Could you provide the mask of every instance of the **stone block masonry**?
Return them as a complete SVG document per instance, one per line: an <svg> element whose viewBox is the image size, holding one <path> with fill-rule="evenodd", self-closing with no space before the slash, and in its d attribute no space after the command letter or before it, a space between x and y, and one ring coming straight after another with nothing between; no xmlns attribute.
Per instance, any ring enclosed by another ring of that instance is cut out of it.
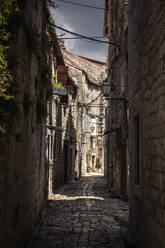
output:
<svg viewBox="0 0 165 248"><path fill-rule="evenodd" d="M105 37L116 46L109 45L107 52L108 81L112 86L111 93L110 91L109 97L113 99L117 98L118 100L112 100L107 101L106 131L105 154L106 152L105 162L106 174L108 186L111 190L115 191L117 195L128 199L128 182L129 178L128 173L128 169L129 169L127 152L128 150L128 135L127 114L128 108L127 104L128 76L127 40L128 28L128 23L127 6L124 1L118 0L115 1L111 0L105 0L105 10L104 33ZM123 98L126 100L121 100Z"/></svg>
<svg viewBox="0 0 165 248"><path fill-rule="evenodd" d="M88 58L77 55L71 53L66 50L63 50L63 53L66 63L69 67L68 71L70 76L76 84L78 88L77 93L77 98L75 102L77 102L75 110L73 114L74 119L77 120L77 126L75 122L77 141L77 162L78 166L77 167L76 174L80 176L85 174L88 170L96 170L95 166L98 159L103 163L103 154L102 152L103 148L100 134L102 133L103 129L102 122L102 118L100 121L101 124L99 124L99 117L101 118L103 110L103 102L99 85L101 82L101 73L105 73L106 66L105 63ZM76 111L78 113L75 115Z"/></svg>
<svg viewBox="0 0 165 248"><path fill-rule="evenodd" d="M110 198L109 193L105 191L105 179L97 175L92 177L82 177L80 180L73 183L67 184L53 194L36 229L33 238L27 248L50 248L55 247L78 248L96 247L103 248L109 247L116 248L116 247L121 248L129 247L128 231L126 227L128 219L128 203L122 201L114 198Z"/></svg>
<svg viewBox="0 0 165 248"><path fill-rule="evenodd" d="M40 59L39 55L43 54L43 34L45 34L45 22L47 14L46 1L33 1L31 0L26 3L21 5L20 15L21 19L21 24L16 24L15 30L13 36L17 36L15 43L11 43L15 37L12 37L10 44L17 60L16 67L16 79L13 83L18 90L17 96L19 107L19 115L13 123L12 127L8 128L8 123L6 123L6 134L0 136L0 248L24 248L32 232L37 221L46 198L46 179L45 142L45 122L41 98L46 95L46 83L43 78L43 70L45 69ZM15 3L20 1L11 1ZM44 81L45 85L41 85Z"/></svg>
<svg viewBox="0 0 165 248"><path fill-rule="evenodd" d="M165 5L164 1L158 1L154 0L148 1L139 1L131 0L129 6L129 26L128 30L129 66L128 78L129 84L129 107L130 111L129 136L130 166L130 227L136 247L155 248L155 247L164 248L165 244L164 230L165 226L164 212L165 186L165 169L164 171L165 163L164 143L165 137L165 106L164 102L165 96L165 62L164 58L165 50Z"/></svg>

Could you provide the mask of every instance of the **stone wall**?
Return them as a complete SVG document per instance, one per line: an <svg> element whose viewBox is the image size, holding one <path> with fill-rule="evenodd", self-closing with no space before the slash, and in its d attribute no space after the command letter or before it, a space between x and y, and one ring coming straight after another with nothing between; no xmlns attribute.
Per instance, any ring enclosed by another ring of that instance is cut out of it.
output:
<svg viewBox="0 0 165 248"><path fill-rule="evenodd" d="M165 154L164 150L165 132L165 59L165 2L156 0L138 1L133 0L129 2L129 22L128 35L129 39L128 43L129 51L129 103L130 113L129 134L130 166L130 228L134 241L135 247L156 248L154 247L165 248L165 243L164 231L165 227L164 209L165 189Z"/></svg>
<svg viewBox="0 0 165 248"><path fill-rule="evenodd" d="M49 121L47 121L47 127L48 125L47 132L47 147L48 145L47 152L47 156L49 168L49 195L50 195L56 190L58 186L64 183L64 168L62 158L62 134L63 130L62 125L62 107L61 102L58 96L53 96L53 97L49 102L49 113L48 117Z"/></svg>
<svg viewBox="0 0 165 248"><path fill-rule="evenodd" d="M119 195L126 197L128 196L127 181L128 183L128 163L126 154L127 146L127 62L127 28L128 24L127 17L127 6L124 2L119 0L115 1L111 0L107 0L106 2L104 34L109 40L113 45L108 46L107 62L108 72L108 80L112 86L111 91L109 96L112 100L107 100L106 130L105 148L106 150L106 161L105 159L107 173L106 174L108 182L109 188Z"/></svg>
<svg viewBox="0 0 165 248"><path fill-rule="evenodd" d="M64 50L63 52L66 63L69 67L69 73L71 77L75 82L78 88L77 91L77 107L78 115L77 113L78 123L77 127L78 153L78 165L79 175L85 175L87 171L87 166L91 170L95 171L96 159L99 158L103 166L103 152L101 155L99 151L103 150L102 137L104 127L103 122L103 116L98 116L103 113L103 101L99 84L101 80L100 74L105 72L106 67L104 63L87 58L76 55ZM95 129L92 132L92 126ZM93 148L91 143L93 139ZM93 157L93 163L92 160L92 155Z"/></svg>
<svg viewBox="0 0 165 248"><path fill-rule="evenodd" d="M89 58L84 57L74 54L71 53L65 50L63 52L65 58L67 62L81 70L85 72L88 79L91 83L98 85L101 81L100 75L102 71L104 73L106 69L106 66L104 62L93 60Z"/></svg>
<svg viewBox="0 0 165 248"><path fill-rule="evenodd" d="M17 42L13 45L13 50L17 59L17 82L19 105L19 115L16 120L10 128L6 127L6 133L0 139L0 227L0 247L7 248L24 248L32 232L37 221L46 198L46 171L47 169L45 159L45 120L39 111L39 101L42 87L42 96L45 97L46 91L41 85L43 82L41 77L42 73L41 62L39 62L36 51L42 54L42 36L45 32L45 22L47 14L45 1L34 1L37 3L34 5L33 1L28 1L22 13L22 24L18 31L13 35L17 35ZM36 47L35 39L38 42Z"/></svg>
<svg viewBox="0 0 165 248"><path fill-rule="evenodd" d="M71 181L75 179L78 175L78 167L77 162L78 164L77 157L77 149L78 151L77 144L78 140L77 135L77 124L78 120L77 111L77 89L73 83L71 79L70 78L68 85L68 93L69 91L68 99L68 107L63 106L62 119L63 126L62 124L62 126L64 130L63 135L63 143L64 141L63 148L63 154L65 154L63 161L64 163L64 171L66 174L66 181ZM65 169L67 165L67 172Z"/></svg>
<svg viewBox="0 0 165 248"><path fill-rule="evenodd" d="M59 186L60 185L70 181L76 178L79 174L78 170L77 151L77 110L76 112L77 106L76 95L77 89L74 84L72 86L72 81L68 78L67 88L68 94L68 98L67 103L63 101L62 96L54 95L52 99L49 103L49 117L48 124L49 154L49 195L51 196Z"/></svg>

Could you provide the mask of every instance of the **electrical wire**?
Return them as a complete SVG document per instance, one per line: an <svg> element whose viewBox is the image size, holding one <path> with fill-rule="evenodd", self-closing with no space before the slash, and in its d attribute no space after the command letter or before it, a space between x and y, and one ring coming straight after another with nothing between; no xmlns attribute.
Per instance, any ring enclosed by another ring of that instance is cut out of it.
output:
<svg viewBox="0 0 165 248"><path fill-rule="evenodd" d="M84 39L95 41L100 43L109 44L117 48L119 52L119 47L114 44L114 43L106 41L104 41L93 38L82 35L68 30L64 28L63 28L51 23L50 25L51 25L57 28L58 29L62 30L73 35L78 36Z"/></svg>
<svg viewBox="0 0 165 248"><path fill-rule="evenodd" d="M90 43L94 44L92 43L97 43L97 41L85 40L87 39L82 38L78 37L80 38L76 37L78 38L74 37L76 38L63 38L63 40L78 40ZM99 37L97 38L104 39L102 38L106 39L103 37ZM60 40L60 38L57 39ZM93 38L95 37L90 37Z"/></svg>
<svg viewBox="0 0 165 248"><path fill-rule="evenodd" d="M89 106L91 105L89 104L91 104L97 100L102 94L102 91L97 97L90 102L84 105Z"/></svg>
<svg viewBox="0 0 165 248"><path fill-rule="evenodd" d="M73 39L83 39L81 37L77 38L79 37L67 37L65 38L61 38L64 39L62 40ZM105 39L105 37L88 37L91 38L96 38ZM62 39L60 38L57 39Z"/></svg>
<svg viewBox="0 0 165 248"><path fill-rule="evenodd" d="M81 4L69 1L65 0L55 0L57 1L66 3L79 6L84 7L96 9L101 10L105 10L105 8L93 6L91 5Z"/></svg>

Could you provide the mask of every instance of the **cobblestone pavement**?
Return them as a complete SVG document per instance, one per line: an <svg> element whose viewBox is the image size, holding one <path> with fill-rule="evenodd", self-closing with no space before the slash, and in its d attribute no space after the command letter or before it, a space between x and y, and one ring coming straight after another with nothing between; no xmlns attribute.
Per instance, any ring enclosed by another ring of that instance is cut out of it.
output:
<svg viewBox="0 0 165 248"><path fill-rule="evenodd" d="M103 248L124 248L128 247L125 243L125 238L127 230L126 227L126 223L128 219L128 203L122 201L118 199L110 197L110 193L105 190L105 179L100 176L93 176L84 177L74 182L61 187L60 191L52 195L49 201L42 217L34 233L33 238L28 247L29 248Z"/></svg>

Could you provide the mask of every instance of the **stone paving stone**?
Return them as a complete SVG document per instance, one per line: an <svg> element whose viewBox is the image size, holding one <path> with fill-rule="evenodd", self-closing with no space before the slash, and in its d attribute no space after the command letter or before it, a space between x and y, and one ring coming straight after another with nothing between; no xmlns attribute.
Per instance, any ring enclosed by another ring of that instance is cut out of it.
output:
<svg viewBox="0 0 165 248"><path fill-rule="evenodd" d="M34 233L33 238L30 242L28 248L103 248L126 248L124 237L126 237L127 231L126 225L123 227L121 223L126 223L128 220L128 203L116 198L111 198L109 193L106 189L106 183L104 178L99 176L93 176L91 177L84 177L69 184L62 186L56 194L52 194L51 198L48 202L43 215ZM122 236L122 230L124 230L124 234Z"/></svg>

